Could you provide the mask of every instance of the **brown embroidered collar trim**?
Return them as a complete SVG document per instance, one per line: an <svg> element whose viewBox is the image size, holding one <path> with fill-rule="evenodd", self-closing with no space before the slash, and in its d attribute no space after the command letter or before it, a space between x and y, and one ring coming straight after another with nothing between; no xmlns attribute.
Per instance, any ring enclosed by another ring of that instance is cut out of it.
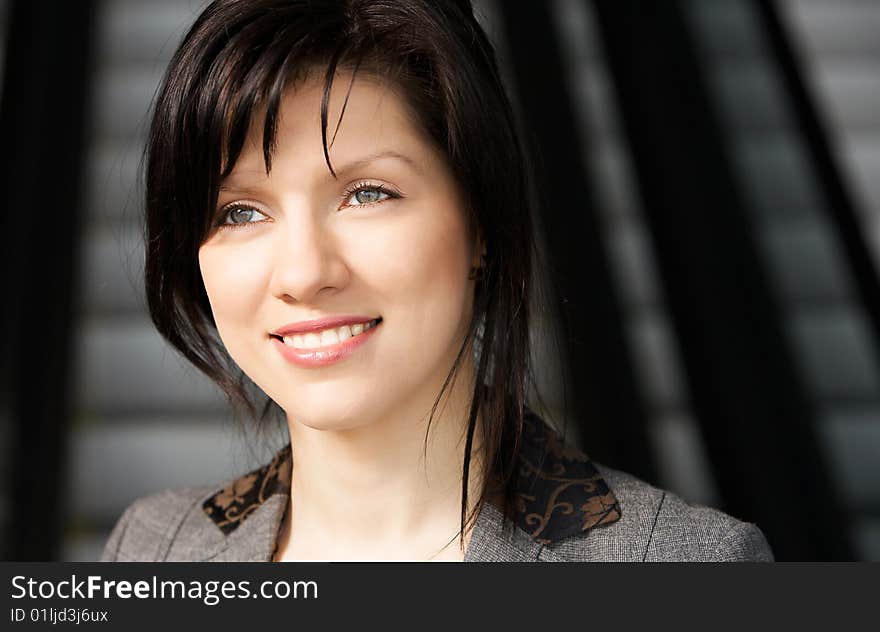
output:
<svg viewBox="0 0 880 632"><path fill-rule="evenodd" d="M615 496L587 456L562 444L560 438L547 424L531 411L527 411L523 434L516 502L516 524L538 542L547 544L620 519L621 509ZM233 531L272 494L290 494L291 453L289 444L276 453L269 463L233 481L203 502L203 510L226 536Z"/></svg>
<svg viewBox="0 0 880 632"><path fill-rule="evenodd" d="M246 519L248 515L262 505L264 501L274 494L289 495L291 474L290 443L276 453L269 463L243 476L232 481L225 487L214 494L203 503L203 510L226 535L232 532Z"/></svg>
<svg viewBox="0 0 880 632"><path fill-rule="evenodd" d="M548 544L602 525L609 524L621 518L621 511L618 501L593 464L586 455L563 444L558 434L533 412L527 410L523 431L523 439L519 457L519 482L517 486L516 524L541 544Z"/></svg>

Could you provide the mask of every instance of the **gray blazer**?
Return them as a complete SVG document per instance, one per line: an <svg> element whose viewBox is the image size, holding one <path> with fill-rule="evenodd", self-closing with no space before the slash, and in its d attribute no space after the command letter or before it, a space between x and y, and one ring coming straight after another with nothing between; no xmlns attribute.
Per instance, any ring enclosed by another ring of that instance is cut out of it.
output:
<svg viewBox="0 0 880 632"><path fill-rule="evenodd" d="M477 562L514 561L773 561L772 551L757 525L742 522L712 508L689 505L672 493L660 490L630 475L592 462L584 455L563 445L558 436L534 415L527 421L520 458L516 515L507 519L493 504L485 503L478 515L464 559ZM288 443L267 465L228 482L222 487L192 487L165 491L136 500L124 511L105 546L101 561L271 561L289 498L290 448Z"/></svg>

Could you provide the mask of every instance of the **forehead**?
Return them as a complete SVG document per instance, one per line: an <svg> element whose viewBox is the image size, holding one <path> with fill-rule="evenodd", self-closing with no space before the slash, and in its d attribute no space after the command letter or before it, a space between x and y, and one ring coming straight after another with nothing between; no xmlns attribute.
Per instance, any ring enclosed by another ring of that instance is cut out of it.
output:
<svg viewBox="0 0 880 632"><path fill-rule="evenodd" d="M374 160L398 160L414 168L435 166L442 161L431 142L423 133L410 107L398 88L392 83L370 75L360 74L353 80L351 73L341 72L336 76L328 99L326 137L327 152L337 175L342 175L340 167L349 164L356 166L370 158ZM329 175L325 159L322 133L321 110L324 88L323 78L311 77L300 81L286 90L279 104L278 117L272 161L273 172L277 165L294 165L302 174L320 170ZM263 154L263 130L264 112L259 112L253 119L241 154L224 184L246 177L266 176Z"/></svg>

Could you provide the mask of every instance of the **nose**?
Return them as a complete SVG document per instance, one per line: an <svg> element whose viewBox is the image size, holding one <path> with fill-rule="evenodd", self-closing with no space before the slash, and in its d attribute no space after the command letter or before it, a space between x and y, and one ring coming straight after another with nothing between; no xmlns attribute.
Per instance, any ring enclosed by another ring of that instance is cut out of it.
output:
<svg viewBox="0 0 880 632"><path fill-rule="evenodd" d="M271 287L272 295L284 301L313 305L317 303L320 296L338 291L347 284L349 275L339 246L339 242L326 219L309 212L291 211L285 214L273 241Z"/></svg>

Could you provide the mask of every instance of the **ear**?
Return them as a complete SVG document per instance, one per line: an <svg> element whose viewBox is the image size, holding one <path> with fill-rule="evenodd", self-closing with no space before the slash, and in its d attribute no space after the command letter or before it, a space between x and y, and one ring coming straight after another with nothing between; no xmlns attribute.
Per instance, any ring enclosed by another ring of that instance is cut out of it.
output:
<svg viewBox="0 0 880 632"><path fill-rule="evenodd" d="M486 244L479 232L474 242L474 247L472 257L472 266L477 268L482 266L487 253Z"/></svg>

